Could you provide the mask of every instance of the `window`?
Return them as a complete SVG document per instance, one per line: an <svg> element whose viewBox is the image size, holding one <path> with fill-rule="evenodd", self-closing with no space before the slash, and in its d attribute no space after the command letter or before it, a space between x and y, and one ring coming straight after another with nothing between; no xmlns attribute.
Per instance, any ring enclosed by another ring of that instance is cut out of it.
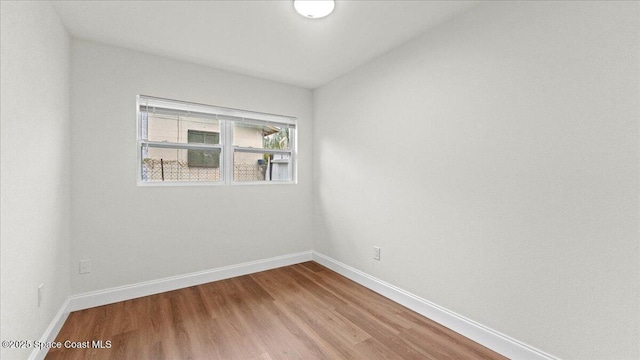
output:
<svg viewBox="0 0 640 360"><path fill-rule="evenodd" d="M138 183L142 185L163 184L215 184L294 183L296 168L296 119L291 117L231 109L139 95L137 103L138 117L138 152L139 166Z"/></svg>
<svg viewBox="0 0 640 360"><path fill-rule="evenodd" d="M218 149L214 150L188 150L188 167L200 167L219 168L219 158L220 152ZM219 133L193 130L188 130L188 143L213 144L219 144Z"/></svg>

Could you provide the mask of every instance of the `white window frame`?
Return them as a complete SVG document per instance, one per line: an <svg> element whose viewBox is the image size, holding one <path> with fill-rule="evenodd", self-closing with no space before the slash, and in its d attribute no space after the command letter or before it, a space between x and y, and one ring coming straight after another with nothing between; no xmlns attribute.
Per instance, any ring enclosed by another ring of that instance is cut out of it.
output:
<svg viewBox="0 0 640 360"><path fill-rule="evenodd" d="M143 95L138 95L136 101L137 143L137 186L210 186L233 185L262 185L297 184L297 119L294 117L264 113L242 110L161 98ZM205 150L220 149L220 181L143 181L142 176L142 169L143 165L142 150L145 146L159 148ZM150 141L143 138L141 106L179 112L187 114L205 114L211 117L215 117L219 123L220 136L218 144L179 143ZM236 152L271 154L288 154L290 159L290 166L288 166L289 180L237 181L233 180L233 157ZM256 125L270 125L289 128L294 130L289 133L289 150L255 148L237 146L233 145L234 123L240 123Z"/></svg>

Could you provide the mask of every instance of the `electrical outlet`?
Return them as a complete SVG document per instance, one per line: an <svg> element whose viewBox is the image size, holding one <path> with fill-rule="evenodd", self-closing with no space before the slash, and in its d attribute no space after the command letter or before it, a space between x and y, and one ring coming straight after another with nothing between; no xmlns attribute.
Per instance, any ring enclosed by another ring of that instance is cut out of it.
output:
<svg viewBox="0 0 640 360"><path fill-rule="evenodd" d="M40 284L38 287L38 299L37 304L39 308L42 302L43 296L44 284Z"/></svg>
<svg viewBox="0 0 640 360"><path fill-rule="evenodd" d="M91 272L91 261L87 259L88 260L81 260L79 263L79 273L82 274L86 274Z"/></svg>
<svg viewBox="0 0 640 360"><path fill-rule="evenodd" d="M376 246L374 246L374 259L379 261L380 259L380 247Z"/></svg>

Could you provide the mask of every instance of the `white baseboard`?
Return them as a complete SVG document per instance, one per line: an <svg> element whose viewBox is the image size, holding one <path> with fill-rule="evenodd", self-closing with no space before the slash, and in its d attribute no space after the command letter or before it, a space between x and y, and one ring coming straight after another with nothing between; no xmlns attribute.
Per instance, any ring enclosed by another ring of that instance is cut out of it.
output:
<svg viewBox="0 0 640 360"><path fill-rule="evenodd" d="M305 251L266 259L249 262L192 273L113 288L70 296L69 311L75 311L160 293L221 280L299 263L312 260L312 251Z"/></svg>
<svg viewBox="0 0 640 360"><path fill-rule="evenodd" d="M313 260L345 277L362 285L438 323L478 343L511 359L534 360L556 360L559 359L542 351L511 338L501 333L473 321L451 311L365 273L313 250Z"/></svg>
<svg viewBox="0 0 640 360"><path fill-rule="evenodd" d="M400 304L437 322L484 346L512 359L535 360L557 360L557 358L462 316L340 262L313 250L297 253L203 271L118 287L70 296L60 309L40 340L46 342L54 341L70 312L179 289L295 264L312 260ZM29 358L31 360L45 359L47 351L34 349Z"/></svg>
<svg viewBox="0 0 640 360"><path fill-rule="evenodd" d="M68 316L70 312L68 309L70 300L68 297L54 317L52 321L41 338L39 342L53 342L62 327ZM47 353L48 349L39 349L35 348L29 356L29 360L40 360L44 359Z"/></svg>

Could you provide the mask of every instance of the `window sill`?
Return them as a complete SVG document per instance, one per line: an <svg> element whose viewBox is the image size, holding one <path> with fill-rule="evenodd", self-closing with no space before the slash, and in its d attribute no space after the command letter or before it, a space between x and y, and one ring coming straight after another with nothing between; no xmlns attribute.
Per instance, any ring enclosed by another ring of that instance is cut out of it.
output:
<svg viewBox="0 0 640 360"><path fill-rule="evenodd" d="M176 187L210 186L226 186L227 184L224 182L178 182L174 181L158 182L148 182L138 181L137 184L138 187L163 187L167 186L172 187ZM274 185L294 185L298 183L295 181L258 181L256 182L233 182L228 185L235 186L239 186L252 185L250 186L263 185L271 186Z"/></svg>

